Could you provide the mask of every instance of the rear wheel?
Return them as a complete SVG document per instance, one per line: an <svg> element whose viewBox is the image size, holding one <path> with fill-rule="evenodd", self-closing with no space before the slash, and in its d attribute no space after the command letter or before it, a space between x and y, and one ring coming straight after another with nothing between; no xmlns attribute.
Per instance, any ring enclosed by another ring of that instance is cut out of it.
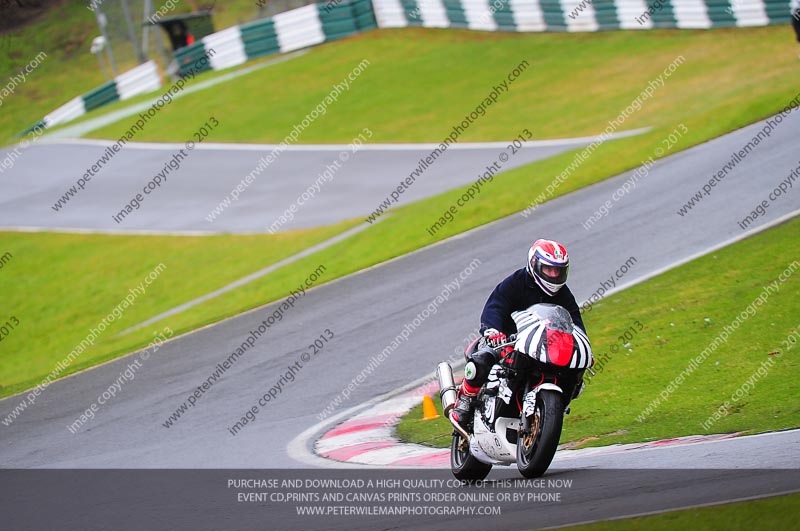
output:
<svg viewBox="0 0 800 531"><path fill-rule="evenodd" d="M531 429L530 433L521 434L517 442L517 466L521 474L527 478L534 478L543 475L551 463L556 451L562 430L564 409L564 402L561 394L551 390L542 390L537 397L535 411L529 423Z"/></svg>
<svg viewBox="0 0 800 531"><path fill-rule="evenodd" d="M451 459L451 470L455 478L461 480L474 481L484 479L490 472L492 465L483 463L475 458L469 451L469 443L455 431L452 438L450 455Z"/></svg>

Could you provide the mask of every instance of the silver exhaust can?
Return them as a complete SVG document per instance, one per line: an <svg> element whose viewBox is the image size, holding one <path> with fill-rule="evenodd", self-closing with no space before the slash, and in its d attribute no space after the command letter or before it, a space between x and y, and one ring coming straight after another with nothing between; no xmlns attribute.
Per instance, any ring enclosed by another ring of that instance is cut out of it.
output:
<svg viewBox="0 0 800 531"><path fill-rule="evenodd" d="M455 384L451 366L446 362L441 362L437 367L437 373L440 397L443 408L444 415L447 417L455 405L457 396L457 388Z"/></svg>

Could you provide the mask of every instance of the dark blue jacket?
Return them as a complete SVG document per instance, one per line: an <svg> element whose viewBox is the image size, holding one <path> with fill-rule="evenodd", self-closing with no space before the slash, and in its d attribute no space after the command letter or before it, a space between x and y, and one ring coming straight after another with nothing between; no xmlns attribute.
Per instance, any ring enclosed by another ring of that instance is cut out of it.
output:
<svg viewBox="0 0 800 531"><path fill-rule="evenodd" d="M516 333L516 325L511 317L512 312L526 309L535 303L548 303L560 305L570 312L574 324L586 331L577 303L574 296L565 284L554 297L548 296L537 284L524 267L513 273L496 286L487 301L481 315L481 334L488 328L494 328L506 334Z"/></svg>

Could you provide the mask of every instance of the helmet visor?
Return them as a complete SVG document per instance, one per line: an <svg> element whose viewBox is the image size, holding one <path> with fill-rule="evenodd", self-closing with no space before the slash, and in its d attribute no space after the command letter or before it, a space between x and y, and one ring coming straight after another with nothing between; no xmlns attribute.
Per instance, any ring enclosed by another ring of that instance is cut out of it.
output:
<svg viewBox="0 0 800 531"><path fill-rule="evenodd" d="M554 284L562 284L566 283L569 267L568 265L552 265L548 264L542 260L535 260L534 271L542 280Z"/></svg>

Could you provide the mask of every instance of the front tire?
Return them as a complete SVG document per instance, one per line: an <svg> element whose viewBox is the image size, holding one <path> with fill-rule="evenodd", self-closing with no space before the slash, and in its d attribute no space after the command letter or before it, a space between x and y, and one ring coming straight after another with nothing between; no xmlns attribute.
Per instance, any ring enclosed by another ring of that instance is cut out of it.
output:
<svg viewBox="0 0 800 531"><path fill-rule="evenodd" d="M455 431L452 438L450 455L451 465L451 471L456 479L468 481L475 481L484 479L492 469L492 465L483 463L475 458L469 451L469 445L465 439Z"/></svg>
<svg viewBox="0 0 800 531"><path fill-rule="evenodd" d="M562 395L556 391L548 390L543 390L538 394L534 414L530 422L531 434L521 434L517 442L517 467L521 474L527 478L535 478L543 475L551 463L557 448L563 426L564 402Z"/></svg>

